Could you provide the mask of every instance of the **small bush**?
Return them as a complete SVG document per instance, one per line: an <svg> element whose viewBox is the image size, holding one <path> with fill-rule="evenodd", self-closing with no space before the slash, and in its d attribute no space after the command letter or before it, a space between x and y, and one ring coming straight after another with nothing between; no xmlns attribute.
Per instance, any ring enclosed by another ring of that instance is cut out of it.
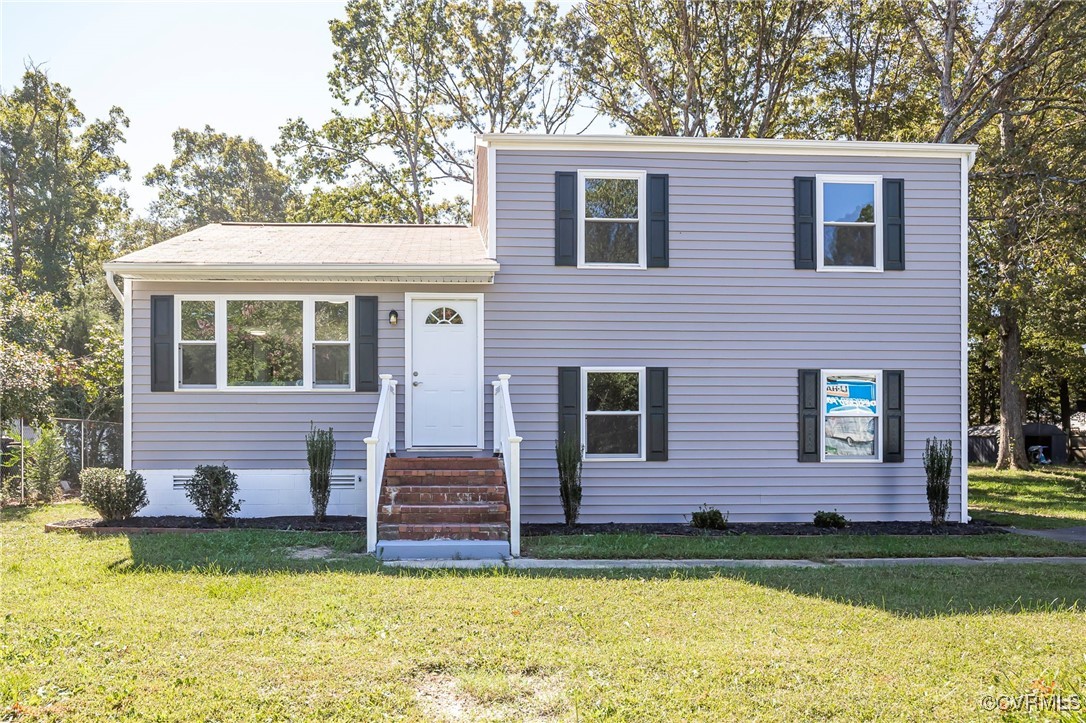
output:
<svg viewBox="0 0 1086 723"><path fill-rule="evenodd" d="M927 477L926 490L932 525L938 527L945 523L949 501L949 482L951 474L953 458L952 445L950 441L941 441L936 438L928 438L926 442L926 447L923 459Z"/></svg>
<svg viewBox="0 0 1086 723"><path fill-rule="evenodd" d="M227 518L239 511L242 500L234 500L238 490L236 474L228 469L227 465L202 465L195 468L194 474L186 487L186 496L203 516L220 524Z"/></svg>
<svg viewBox="0 0 1086 723"><path fill-rule="evenodd" d="M123 520L131 517L148 504L144 478L135 471L126 472L120 469L102 468L85 468L80 474L81 495L83 502L95 509L104 520Z"/></svg>
<svg viewBox="0 0 1086 723"><path fill-rule="evenodd" d="M720 511L719 509L703 504L699 509L691 514L691 525L698 529L721 530L726 529L727 523L727 514Z"/></svg>
<svg viewBox="0 0 1086 723"><path fill-rule="evenodd" d="M560 495L566 525L572 525L577 522L582 498L582 490L581 477L583 461L583 449L578 442L564 437L561 441L556 442L556 454L560 486Z"/></svg>
<svg viewBox="0 0 1086 723"><path fill-rule="evenodd" d="M314 518L317 522L323 521L326 515L330 497L330 476L335 454L335 442L332 429L311 428L311 432L306 435L307 460L309 464L311 496L313 504Z"/></svg>
<svg viewBox="0 0 1086 723"><path fill-rule="evenodd" d="M44 427L36 440L29 444L26 453L26 489L28 494L40 501L48 502L58 496L61 478L67 470L69 462L60 433L53 427Z"/></svg>
<svg viewBox="0 0 1086 723"><path fill-rule="evenodd" d="M814 514L813 523L816 527L823 528L844 529L848 524L848 520L842 515L835 511L831 512L819 510Z"/></svg>

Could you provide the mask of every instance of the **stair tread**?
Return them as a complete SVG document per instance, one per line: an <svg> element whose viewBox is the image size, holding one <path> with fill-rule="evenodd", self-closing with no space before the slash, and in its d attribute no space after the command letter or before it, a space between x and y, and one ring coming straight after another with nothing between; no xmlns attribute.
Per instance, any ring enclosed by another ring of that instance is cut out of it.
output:
<svg viewBox="0 0 1086 723"><path fill-rule="evenodd" d="M422 528L438 528L461 529L465 530L476 528L486 530L499 529L508 529L509 526L507 522L430 522L423 523L417 522L380 522L379 528L417 529Z"/></svg>
<svg viewBox="0 0 1086 723"><path fill-rule="evenodd" d="M448 510L452 511L464 509L474 509L498 511L507 509L507 505L503 502L476 501L458 502L432 503L384 503L384 506L406 511L439 510Z"/></svg>

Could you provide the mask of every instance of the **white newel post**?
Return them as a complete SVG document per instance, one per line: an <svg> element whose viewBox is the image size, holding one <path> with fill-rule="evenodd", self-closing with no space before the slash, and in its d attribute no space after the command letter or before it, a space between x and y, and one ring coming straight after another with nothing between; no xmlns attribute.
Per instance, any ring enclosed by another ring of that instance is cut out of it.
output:
<svg viewBox="0 0 1086 723"><path fill-rule="evenodd" d="M377 537L377 484L376 480L377 470L377 464L376 460L378 439L374 437L368 437L364 439L366 446L366 466L367 500L366 524L367 528L367 552L375 552Z"/></svg>
<svg viewBox="0 0 1086 723"><path fill-rule="evenodd" d="M508 450L509 459L506 466L509 485L510 513L510 551L512 556L520 557L520 445L523 437L515 436L510 436Z"/></svg>

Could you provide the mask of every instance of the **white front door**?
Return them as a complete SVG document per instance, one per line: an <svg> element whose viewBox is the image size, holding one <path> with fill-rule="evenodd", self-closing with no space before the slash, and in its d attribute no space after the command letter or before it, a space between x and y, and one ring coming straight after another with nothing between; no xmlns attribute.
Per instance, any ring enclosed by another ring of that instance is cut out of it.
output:
<svg viewBox="0 0 1086 723"><path fill-rule="evenodd" d="M414 447L439 446L479 446L479 410L481 398L480 319L479 300L472 298L411 298L410 305L410 324L411 344L407 366L410 401L410 445Z"/></svg>

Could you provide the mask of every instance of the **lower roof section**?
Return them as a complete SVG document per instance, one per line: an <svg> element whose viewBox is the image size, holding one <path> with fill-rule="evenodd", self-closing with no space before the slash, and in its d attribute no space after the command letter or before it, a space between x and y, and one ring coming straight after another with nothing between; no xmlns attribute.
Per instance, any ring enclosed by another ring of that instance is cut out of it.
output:
<svg viewBox="0 0 1086 723"><path fill-rule="evenodd" d="M499 265L489 254L477 227L430 225L299 224L222 223L208 225L113 260L104 266L108 273L132 279L174 281L337 281L383 283L491 283Z"/></svg>

